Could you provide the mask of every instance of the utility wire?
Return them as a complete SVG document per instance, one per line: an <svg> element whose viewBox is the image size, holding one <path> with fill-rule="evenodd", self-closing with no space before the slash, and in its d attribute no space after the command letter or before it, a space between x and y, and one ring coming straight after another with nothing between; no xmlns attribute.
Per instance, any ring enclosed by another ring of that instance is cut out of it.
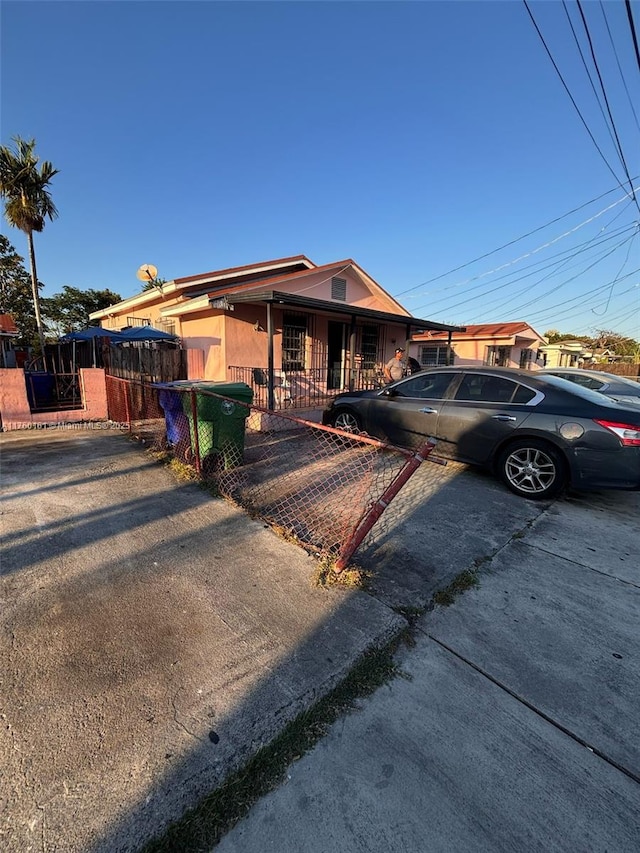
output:
<svg viewBox="0 0 640 853"><path fill-rule="evenodd" d="M546 259L534 263L522 268L522 271L530 270L526 274L513 278L515 270L498 277L493 281L500 281L508 279L503 286L512 285L540 272L553 268L559 269L565 264L584 252L597 247L614 239L630 229L635 232L638 224L634 222L620 227L607 236L595 242L601 236L602 231L590 238L589 240L554 255L549 258L550 263L546 263ZM433 300L422 306L418 310L450 301L454 296L452 295ZM469 288L464 292L468 293L491 284L492 282L483 282ZM486 291L478 296L486 295ZM568 254L568 257L561 257Z"/></svg>
<svg viewBox="0 0 640 853"><path fill-rule="evenodd" d="M534 229L486 253L434 277L428 280L398 293L394 298L400 297L448 276L484 259L539 232L585 208L605 197L618 189L620 185L616 178L617 186L603 193L587 202L553 219L545 224Z"/></svg>
<svg viewBox="0 0 640 853"><path fill-rule="evenodd" d="M618 55L607 17L604 4L603 4L602 0L598 0L602 13L611 44L613 52L627 98L635 121L636 126L640 132L640 124L627 85L625 77Z"/></svg>
<svg viewBox="0 0 640 853"><path fill-rule="evenodd" d="M593 62L600 84L607 111L615 138L622 165L633 194L633 198L640 214L640 205L633 189L633 184L625 158L622 147L610 107L599 66L596 58L592 40L588 27L584 13L581 0L576 0L589 45Z"/></svg>
<svg viewBox="0 0 640 853"><path fill-rule="evenodd" d="M466 299L453 305L447 307L447 312L464 305L470 301L474 301L485 296L502 289L507 285L503 284L486 292L485 294L479 294L469 300ZM600 263L604 258L601 258L594 261L585 268L575 275L563 282L555 288L556 290L565 285L573 281L580 276ZM611 249L605 254L605 258L609 256L632 238L627 238L616 246ZM538 296L533 302L538 301ZM603 286L606 288L609 283Z"/></svg>
<svg viewBox="0 0 640 853"><path fill-rule="evenodd" d="M628 19L630 29L635 50L635 53L639 69L640 71L640 50L636 33L632 12L630 0L625 0L625 3Z"/></svg>
<svg viewBox="0 0 640 853"><path fill-rule="evenodd" d="M563 239L601 216L630 197L628 192L624 197L614 202L602 210L567 231L544 244L524 254L513 260L486 272L468 279L446 287L445 289L449 290L453 287L458 287L491 275L517 263L537 253Z"/></svg>
<svg viewBox="0 0 640 853"><path fill-rule="evenodd" d="M607 120L600 98L598 94L590 71L570 15L566 0L562 0L562 4L579 54L585 71L605 125L609 133L609 135L614 146L617 144L612 130Z"/></svg>
<svg viewBox="0 0 640 853"><path fill-rule="evenodd" d="M555 284L551 289L539 294L536 294L535 298L523 304L519 304L515 310L519 312L533 304L556 292L565 285L573 281L613 254L619 249L627 243L629 243L629 253L638 231L614 247L601 255L590 264L575 275L559 284ZM487 303L485 307L491 307L499 303L502 311L509 305L515 301L523 295L529 295L531 289L559 273L560 267L555 272L549 273L530 285L529 293L520 294L504 302L497 300ZM571 259L566 259L565 263Z"/></svg>
<svg viewBox="0 0 640 853"><path fill-rule="evenodd" d="M618 178L598 144L580 110L567 85L534 18L529 6L527 0L523 0L524 5L552 64L575 109L587 132L603 161L617 182L620 188L624 189L623 183Z"/></svg>

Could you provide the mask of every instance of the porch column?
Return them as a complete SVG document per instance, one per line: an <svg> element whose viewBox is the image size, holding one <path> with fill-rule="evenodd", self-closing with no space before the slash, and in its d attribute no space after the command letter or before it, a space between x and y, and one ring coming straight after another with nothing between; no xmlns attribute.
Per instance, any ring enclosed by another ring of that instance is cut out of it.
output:
<svg viewBox="0 0 640 853"><path fill-rule="evenodd" d="M452 345L452 331L449 329L447 342L448 346L447 359L447 366L451 366L453 364Z"/></svg>
<svg viewBox="0 0 640 853"><path fill-rule="evenodd" d="M351 320L349 336L349 378L348 387L350 391L353 391L355 387L355 358L356 336L356 317L352 315Z"/></svg>
<svg viewBox="0 0 640 853"><path fill-rule="evenodd" d="M272 302L266 302L266 308L268 355L268 363L267 367L268 379L268 410L275 410L274 377L274 359L273 336Z"/></svg>

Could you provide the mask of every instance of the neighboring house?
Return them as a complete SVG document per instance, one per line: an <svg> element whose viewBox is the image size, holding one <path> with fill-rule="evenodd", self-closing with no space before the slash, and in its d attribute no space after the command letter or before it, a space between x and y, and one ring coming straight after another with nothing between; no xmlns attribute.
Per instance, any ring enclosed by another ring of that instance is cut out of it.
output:
<svg viewBox="0 0 640 853"><path fill-rule="evenodd" d="M543 367L540 357L540 349L546 342L545 338L524 321L503 323L469 325L451 335L451 350L449 349L448 336L438 331L422 330L413 336L410 346L410 353L424 368L448 364L500 366L533 369Z"/></svg>
<svg viewBox="0 0 640 853"><path fill-rule="evenodd" d="M0 314L0 367L11 368L16 366L16 355L13 346L13 339L19 336L19 331L11 314Z"/></svg>
<svg viewBox="0 0 640 853"><path fill-rule="evenodd" d="M179 278L90 315L106 329L119 330L126 326L148 324L180 336L188 354L189 377L221 381L244 381L255 386L273 409L279 389L287 389L287 396L308 400L346 388L371 386L396 347L405 346L418 328L446 335L460 328L411 317L402 306L351 259L318 266L301 254L298 256Z"/></svg>
<svg viewBox="0 0 640 853"><path fill-rule="evenodd" d="M591 348L582 341L576 340L566 340L548 344L541 347L541 352L545 367L579 367L586 363L591 362L594 356Z"/></svg>

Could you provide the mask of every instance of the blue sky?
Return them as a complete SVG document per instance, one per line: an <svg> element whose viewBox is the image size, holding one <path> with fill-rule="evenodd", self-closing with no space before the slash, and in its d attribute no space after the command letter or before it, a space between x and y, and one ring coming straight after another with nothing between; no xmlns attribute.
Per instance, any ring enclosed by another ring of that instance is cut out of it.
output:
<svg viewBox="0 0 640 853"><path fill-rule="evenodd" d="M13 135L37 139L37 153L60 169L51 186L60 216L35 238L40 277L47 296L66 286L115 290L126 298L141 288L134 273L142 263L153 263L165 279L302 253L320 265L351 256L416 316L454 323L526 320L541 332L553 327L581 334L607 327L640 340L640 209L619 186L627 181L608 123L594 93L561 2L529 2L530 9L584 121L579 117L521 1L425 2L145 2L10 2L2 2L1 139L7 145ZM640 74L624 3L587 1L582 6L629 174L640 188ZM575 0L566 4L597 91L599 84ZM21 254L26 254L25 237L3 223L3 231ZM640 8L631 6L640 39Z"/></svg>

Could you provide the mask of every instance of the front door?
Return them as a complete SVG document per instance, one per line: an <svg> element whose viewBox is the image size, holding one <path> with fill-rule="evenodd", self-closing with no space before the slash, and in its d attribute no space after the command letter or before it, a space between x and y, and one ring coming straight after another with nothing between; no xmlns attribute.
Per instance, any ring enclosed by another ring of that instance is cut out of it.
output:
<svg viewBox="0 0 640 853"><path fill-rule="evenodd" d="M327 388L335 390L343 387L343 362L345 347L345 324L333 321L328 321L327 359Z"/></svg>

